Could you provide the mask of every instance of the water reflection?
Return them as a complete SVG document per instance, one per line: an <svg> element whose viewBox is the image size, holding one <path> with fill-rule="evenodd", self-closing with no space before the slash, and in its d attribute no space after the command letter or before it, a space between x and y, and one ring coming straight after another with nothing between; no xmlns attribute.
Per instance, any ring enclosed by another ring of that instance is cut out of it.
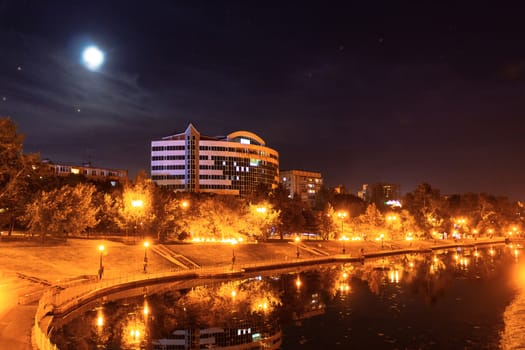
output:
<svg viewBox="0 0 525 350"><path fill-rule="evenodd" d="M525 261L519 259L520 257L522 249L522 245L508 245L509 252L513 255L515 262L512 271L510 282L518 291L516 296L510 305L507 306L503 315L505 326L501 334L500 347L505 350L510 349L521 349L525 348L525 274Z"/></svg>
<svg viewBox="0 0 525 350"><path fill-rule="evenodd" d="M151 293L104 303L74 319L56 330L52 339L62 349L197 349L208 348L237 349L302 349L337 348L368 348L381 349L404 348L497 348L503 328L502 312L511 299L514 290L509 281L523 279L518 283L525 287L525 269L511 275L519 254L515 254L516 247L508 248L502 246L485 249L457 249L438 251L428 254L411 254L366 260L364 264L343 264L291 272L279 275L268 275L159 293Z"/></svg>

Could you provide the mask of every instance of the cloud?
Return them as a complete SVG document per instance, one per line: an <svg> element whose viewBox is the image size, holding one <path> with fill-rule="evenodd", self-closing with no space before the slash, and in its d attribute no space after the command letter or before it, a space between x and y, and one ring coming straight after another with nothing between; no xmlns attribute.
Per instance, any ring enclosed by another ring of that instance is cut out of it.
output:
<svg viewBox="0 0 525 350"><path fill-rule="evenodd" d="M4 55L4 64L0 69L3 79L0 88L12 103L1 107L10 110L13 118L23 123L28 119L49 123L62 123L74 129L92 128L125 125L151 116L152 112L145 107L151 96L137 84L137 77L116 71L102 70L98 72L88 71L63 50L58 49L40 38L26 38L23 44L8 48L10 53Z"/></svg>

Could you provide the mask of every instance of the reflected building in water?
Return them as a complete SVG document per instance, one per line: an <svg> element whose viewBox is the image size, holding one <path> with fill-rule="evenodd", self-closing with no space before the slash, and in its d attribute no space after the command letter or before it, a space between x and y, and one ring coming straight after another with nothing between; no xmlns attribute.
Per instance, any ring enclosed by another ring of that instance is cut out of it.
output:
<svg viewBox="0 0 525 350"><path fill-rule="evenodd" d="M194 329L174 330L172 338L157 339L152 342L154 350L179 350L202 349L221 349L238 350L279 349L282 342L282 335L280 329L267 325L251 326L245 325L244 327L228 328L214 327L202 329Z"/></svg>
<svg viewBox="0 0 525 350"><path fill-rule="evenodd" d="M321 300L319 293L313 293L311 297L311 301L307 304L303 310L294 312L292 317L295 321L299 321L305 319L324 314L326 310L326 306Z"/></svg>

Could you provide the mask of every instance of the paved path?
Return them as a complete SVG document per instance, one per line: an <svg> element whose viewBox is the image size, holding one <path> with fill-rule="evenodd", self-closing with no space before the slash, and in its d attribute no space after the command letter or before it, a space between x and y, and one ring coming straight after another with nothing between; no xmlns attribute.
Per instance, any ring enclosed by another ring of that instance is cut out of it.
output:
<svg viewBox="0 0 525 350"><path fill-rule="evenodd" d="M23 279L13 273L0 273L0 349L13 350L29 350L33 349L31 342L31 332L34 322L34 318L37 307L38 301L33 302L25 305L18 304L19 297L29 293L33 293L38 290L42 291L45 287L28 279Z"/></svg>
<svg viewBox="0 0 525 350"><path fill-rule="evenodd" d="M34 303L30 305L17 305L6 312L0 319L0 349L13 350L32 350L33 348L31 344L31 331L34 321L34 316L38 305Z"/></svg>

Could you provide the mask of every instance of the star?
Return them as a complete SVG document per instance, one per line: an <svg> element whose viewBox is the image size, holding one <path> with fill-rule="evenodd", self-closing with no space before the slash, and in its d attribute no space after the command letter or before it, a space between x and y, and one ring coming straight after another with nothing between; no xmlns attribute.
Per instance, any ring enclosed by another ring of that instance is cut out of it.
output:
<svg viewBox="0 0 525 350"><path fill-rule="evenodd" d="M19 65L17 68L18 71L21 71L22 69L21 65L20 67Z"/></svg>

